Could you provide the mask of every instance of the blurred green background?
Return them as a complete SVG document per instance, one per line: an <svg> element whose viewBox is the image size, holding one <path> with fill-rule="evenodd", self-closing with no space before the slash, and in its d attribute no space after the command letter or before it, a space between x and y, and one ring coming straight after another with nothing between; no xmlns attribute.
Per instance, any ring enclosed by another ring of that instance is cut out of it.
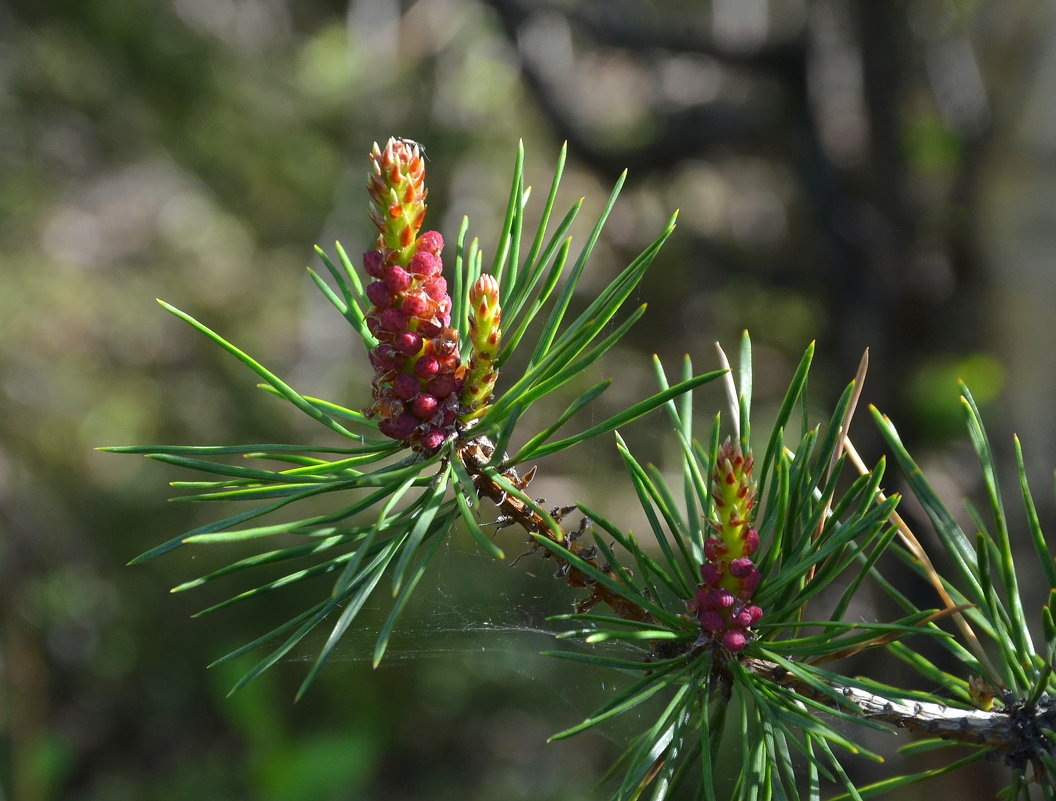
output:
<svg viewBox="0 0 1056 801"><path fill-rule="evenodd" d="M973 490L960 435L955 379L964 377L987 408L1003 451L1013 427L1024 437L1034 476L1043 487L1056 445L1052 253L1056 252L1056 30L1051 6L1022 1L914 0L716 0L712 2L395 0L9 0L0 7L0 626L0 799L536 799L584 798L634 727L546 746L547 735L577 722L611 691L610 678L537 655L553 642L539 629L572 598L537 556L509 569L478 556L465 536L447 546L387 665L373 672L366 661L381 602L303 702L291 702L317 640L231 699L224 698L243 664L208 672L207 663L292 615L327 590L326 581L194 622L189 615L246 585L171 597L166 590L231 555L189 550L133 569L123 565L138 552L218 515L221 510L164 504L166 481L188 477L162 465L93 451L106 444L320 441L325 436L287 407L255 389L255 376L152 303L161 296L222 333L304 392L358 408L368 403L368 367L355 337L305 276L314 245L341 239L353 257L373 244L363 191L368 147L395 134L427 145L431 209L426 223L452 241L464 213L491 255L518 138L523 138L538 203L562 140L571 144L562 206L585 194L596 213L624 166L631 177L583 286L599 289L658 232L671 209L681 208L680 225L636 299L651 306L630 340L589 378L620 377L596 416L651 392L650 353L674 368L688 351L701 371L717 365L712 343L753 331L759 409L774 403L805 345L818 339L815 401L830 402L871 347L871 373L863 397L892 415L949 497ZM638 526L607 439L544 466L539 492L552 503L584 502ZM645 421L627 433L644 458L663 461L669 454ZM980 796L986 775L955 778ZM511 529L498 536L514 556L521 537ZM873 440L864 420L856 431L867 454ZM717 410L724 399L711 389L701 395Z"/></svg>

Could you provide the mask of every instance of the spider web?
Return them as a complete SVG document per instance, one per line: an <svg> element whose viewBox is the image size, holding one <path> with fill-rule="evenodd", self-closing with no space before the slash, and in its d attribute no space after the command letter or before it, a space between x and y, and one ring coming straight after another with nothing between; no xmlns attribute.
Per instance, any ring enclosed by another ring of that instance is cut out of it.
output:
<svg viewBox="0 0 1056 801"><path fill-rule="evenodd" d="M543 557L544 550L519 555L517 540L519 529L511 527L512 537L501 537L508 559L501 563L482 552L464 532L447 537L396 625L380 668L388 664L421 659L452 658L471 662L482 654L493 660L499 656L509 657L521 673L530 669L523 666L528 657L541 651L574 648L586 650L585 646L555 640L555 636L576 624L546 621L546 617L571 610L570 604L563 607L561 585L550 576L556 563ZM380 623L388 613L390 601L381 583L359 617L366 622L350 627L331 656L332 661L361 662L371 661ZM583 477L588 483L593 472L598 443L594 439L583 444L588 453ZM467 576L485 576L487 588L499 588L495 593L463 585ZM633 645L620 643L611 647L625 650L625 658L640 657L647 652ZM309 648L288 658L294 661L313 661L318 649ZM588 425L594 425L596 411L590 406ZM525 582L521 572L538 579L533 582ZM502 581L502 571L508 571L509 581ZM489 508L493 520L498 512Z"/></svg>
<svg viewBox="0 0 1056 801"><path fill-rule="evenodd" d="M493 661L498 656L523 657L543 651L567 648L587 650L586 646L556 640L557 635L573 627L573 623L547 621L548 616L572 610L559 599L561 584L549 575L555 563L541 558L543 550L527 555L510 575L510 582L496 583L493 571L511 571L510 563L497 562L460 537L453 537L443 544L405 612L398 619L380 668L387 664L420 659L455 658L471 663L482 655ZM370 662L378 633L378 621L384 619L390 605L382 584L360 617L371 622L350 626L330 658L334 662ZM492 574L485 588L459 586L468 576ZM289 657L288 661L312 661L318 651L310 644L302 652ZM611 646L623 650L629 659L647 652L633 645L621 643ZM497 593L486 592L495 585L501 586Z"/></svg>
<svg viewBox="0 0 1056 801"><path fill-rule="evenodd" d="M582 594L570 590L554 577L555 561L543 558L542 548L519 559L517 530L501 543L509 559L500 562L483 553L459 526L444 542L395 627L379 669L394 669L413 661L454 660L475 673L485 671L498 678L505 672L528 682L545 682L547 694L554 696L575 716L586 717L607 697L627 687L629 675L592 666L558 660L541 652L558 650L600 653L631 659L643 659L650 651L630 642L611 642L601 646L587 646L578 641L558 640L556 635L583 624L548 620L548 616L572 611L571 602ZM359 617L363 622L350 627L330 657L330 662L363 663L371 661L379 629L392 606L385 582L381 583ZM286 661L311 662L318 656L318 644L308 643ZM619 745L623 739L605 726L595 730L600 737ZM628 717L638 720L642 713L635 710ZM587 472L593 471L593 458L587 462Z"/></svg>

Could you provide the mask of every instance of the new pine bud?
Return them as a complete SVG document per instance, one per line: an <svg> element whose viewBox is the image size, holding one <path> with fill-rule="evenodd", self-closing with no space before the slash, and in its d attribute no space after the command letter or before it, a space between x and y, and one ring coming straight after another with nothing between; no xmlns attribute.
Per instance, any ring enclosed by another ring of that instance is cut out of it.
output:
<svg viewBox="0 0 1056 801"><path fill-rule="evenodd" d="M501 337L501 312L498 283L494 277L482 274L470 290L469 334L471 350L471 356L461 396L464 411L460 417L464 423L478 418L485 412L492 397L498 373L495 365L499 352Z"/></svg>
<svg viewBox="0 0 1056 801"><path fill-rule="evenodd" d="M728 440L720 449L711 475L711 492L715 517L708 521L712 532L703 543L704 561L700 569L702 585L691 608L696 610L702 633L700 638L718 643L733 654L741 651L749 641L750 627L762 619L763 611L750 602L763 577L751 558L759 548L759 534L751 526L755 503L755 488L752 477L753 457L743 455L739 445Z"/></svg>
<svg viewBox="0 0 1056 801"><path fill-rule="evenodd" d="M379 245L397 254L394 263L405 267L416 251L415 243L425 215L427 190L424 183L425 171L424 160L417 145L406 140L390 138L382 151L375 142L370 156L371 166L367 187L371 203L370 216L380 233Z"/></svg>

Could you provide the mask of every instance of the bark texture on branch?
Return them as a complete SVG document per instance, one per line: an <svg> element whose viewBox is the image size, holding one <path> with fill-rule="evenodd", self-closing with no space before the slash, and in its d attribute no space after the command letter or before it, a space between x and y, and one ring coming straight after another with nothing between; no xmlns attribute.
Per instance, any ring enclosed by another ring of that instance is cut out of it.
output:
<svg viewBox="0 0 1056 801"><path fill-rule="evenodd" d="M1040 753L1055 755L1056 751L1044 732L1056 730L1056 706L1047 697L1032 707L1010 701L1008 705L987 711L952 707L941 703L891 699L855 688L832 684L832 688L857 708L863 718L873 721L881 721L913 732L972 745L988 746L998 752L1008 764L1022 768L1028 761L1038 765ZM832 698L806 683L779 665L759 659L749 658L743 663L750 672L774 682L802 696L835 708L836 704Z"/></svg>
<svg viewBox="0 0 1056 801"><path fill-rule="evenodd" d="M497 505L506 521L518 524L527 532L544 536L560 545L616 582L624 583L624 579L610 566L599 561L597 548L577 542L577 537L583 530L567 532L560 525L561 519L577 507L556 507L549 515L560 535L556 537L553 529L539 513L521 500L505 491L484 469L494 455L494 447L486 437L479 437L460 444L459 455L474 481L474 485L480 497L488 497ZM587 590L589 595L576 603L576 611L583 614L600 603L604 603L623 619L655 624L656 620L649 612L596 581L568 562L561 564L560 571L570 586ZM499 474L508 482L519 490L524 491L534 475L534 468L522 478L513 467Z"/></svg>

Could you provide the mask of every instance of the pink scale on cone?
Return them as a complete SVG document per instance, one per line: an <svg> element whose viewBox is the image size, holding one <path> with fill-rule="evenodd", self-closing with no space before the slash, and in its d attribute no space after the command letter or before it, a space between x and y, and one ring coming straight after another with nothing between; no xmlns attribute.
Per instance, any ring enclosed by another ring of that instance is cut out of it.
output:
<svg viewBox="0 0 1056 801"><path fill-rule="evenodd" d="M405 270L401 267L394 265L385 275L383 280L385 284L391 292L397 294L405 292L411 287L413 280L412 276Z"/></svg>
<svg viewBox="0 0 1056 801"><path fill-rule="evenodd" d="M415 332L405 331L397 336L394 341L394 345L395 349L404 354L410 356L416 355L421 350L422 344L422 337Z"/></svg>
<svg viewBox="0 0 1056 801"><path fill-rule="evenodd" d="M728 650L735 653L740 651L747 645L747 637L742 632L731 630L727 630L722 636L722 645Z"/></svg>
<svg viewBox="0 0 1056 801"><path fill-rule="evenodd" d="M375 278L381 278L384 274L383 253L379 250L372 250L364 253L363 260L364 271L369 275Z"/></svg>
<svg viewBox="0 0 1056 801"><path fill-rule="evenodd" d="M412 412L420 419L427 419L434 414L440 403L435 396L424 392L414 399L411 405Z"/></svg>
<svg viewBox="0 0 1056 801"><path fill-rule="evenodd" d="M392 388L395 395L402 400L407 401L415 397L420 392L420 382L415 378L408 374L400 374L392 381Z"/></svg>
<svg viewBox="0 0 1056 801"><path fill-rule="evenodd" d="M748 576L754 568L754 563L749 559L744 557L732 560L729 565L729 571L730 575L736 578L744 578Z"/></svg>
<svg viewBox="0 0 1056 801"><path fill-rule="evenodd" d="M715 611L707 610L700 613L698 618L702 629L707 632L712 633L716 633L723 630L725 626L725 621L722 615Z"/></svg>
<svg viewBox="0 0 1056 801"><path fill-rule="evenodd" d="M427 231L422 233L418 240L418 250L433 254L438 255L443 248L444 242L442 235L436 231Z"/></svg>
<svg viewBox="0 0 1056 801"><path fill-rule="evenodd" d="M419 378L428 380L437 376L440 371L440 362L434 357L430 356L426 356L419 359L416 363L414 369L414 374Z"/></svg>
<svg viewBox="0 0 1056 801"><path fill-rule="evenodd" d="M439 302L447 296L447 281L441 276L437 276L430 279L423 284L426 294L432 299Z"/></svg>
<svg viewBox="0 0 1056 801"><path fill-rule="evenodd" d="M447 439L447 435L441 429L433 428L422 435L421 442L423 447L427 450L435 450L441 446Z"/></svg>
<svg viewBox="0 0 1056 801"><path fill-rule="evenodd" d="M434 254L429 252L419 251L411 260L408 266L409 271L422 277L429 277L438 274L441 270L442 265L440 259Z"/></svg>
<svg viewBox="0 0 1056 801"><path fill-rule="evenodd" d="M383 281L376 281L367 286L366 293L368 298L377 309L386 309L392 306L395 300L393 295Z"/></svg>
<svg viewBox="0 0 1056 801"><path fill-rule="evenodd" d="M456 387L456 381L449 375L442 375L430 381L427 388L430 393L440 399L446 398L454 392Z"/></svg>
<svg viewBox="0 0 1056 801"><path fill-rule="evenodd" d="M400 310L410 318L420 317L428 311L429 303L428 299L417 294L408 294L403 296L400 306Z"/></svg>
<svg viewBox="0 0 1056 801"><path fill-rule="evenodd" d="M717 564L707 563L701 566L701 580L706 585L716 585L721 579L723 574L722 563Z"/></svg>
<svg viewBox="0 0 1056 801"><path fill-rule="evenodd" d="M731 616L730 621L733 625L746 630L753 622L751 613L746 610L748 609L743 609Z"/></svg>
<svg viewBox="0 0 1056 801"><path fill-rule="evenodd" d="M404 331L407 327L407 317L401 312L392 308L388 308L383 310L380 316L380 326L383 331L391 332L395 333Z"/></svg>
<svg viewBox="0 0 1056 801"><path fill-rule="evenodd" d="M727 552L727 547L722 541L716 538L707 538L704 543L704 549L705 559L710 562L718 562Z"/></svg>

